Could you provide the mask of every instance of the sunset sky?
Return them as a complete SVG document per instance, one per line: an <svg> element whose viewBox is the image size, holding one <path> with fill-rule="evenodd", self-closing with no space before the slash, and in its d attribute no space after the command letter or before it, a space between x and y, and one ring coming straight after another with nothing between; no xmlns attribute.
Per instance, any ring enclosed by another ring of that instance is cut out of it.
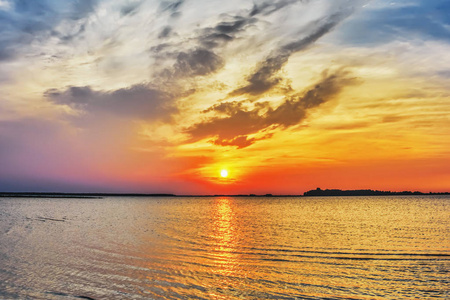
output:
<svg viewBox="0 0 450 300"><path fill-rule="evenodd" d="M197 0L150 1L136 0L0 0L0 191L117 192L194 194L245 193L300 194L310 189L321 188L440 191L450 191L450 0L363 1L357 0L231 0L227 1ZM221 170L228 170L228 177L221 177Z"/></svg>

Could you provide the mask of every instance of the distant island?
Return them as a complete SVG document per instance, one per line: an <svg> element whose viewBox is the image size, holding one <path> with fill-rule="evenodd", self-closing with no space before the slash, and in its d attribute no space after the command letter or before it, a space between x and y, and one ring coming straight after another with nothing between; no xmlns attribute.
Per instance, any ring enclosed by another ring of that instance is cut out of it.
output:
<svg viewBox="0 0 450 300"><path fill-rule="evenodd" d="M167 193L155 193L151 194L139 193L82 193L36 192L0 192L0 197L27 198L91 198L116 197L314 197L337 196L380 196L413 195L450 195L450 192L433 192L425 193L417 191L402 191L400 192L372 190L371 189L355 190L325 189L318 188L305 192L302 194L281 195L271 194L223 194L201 195L179 195Z"/></svg>
<svg viewBox="0 0 450 300"><path fill-rule="evenodd" d="M349 190L331 189L327 189L323 190L320 188L316 188L318 189L308 191L303 194L303 196L362 196L374 196L397 195L449 195L449 192L438 193L428 192L430 193L425 193L417 191L403 191L399 192L385 191L381 191L368 189L360 190Z"/></svg>

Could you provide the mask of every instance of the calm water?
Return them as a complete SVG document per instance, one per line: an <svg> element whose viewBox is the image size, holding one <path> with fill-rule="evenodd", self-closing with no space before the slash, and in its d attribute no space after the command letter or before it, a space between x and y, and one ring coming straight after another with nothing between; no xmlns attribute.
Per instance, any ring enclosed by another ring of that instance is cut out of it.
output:
<svg viewBox="0 0 450 300"><path fill-rule="evenodd" d="M450 197L440 196L397 197L271 198L128 198L111 197L100 199L38 199L0 198L0 299L16 299L324 299L412 299L450 298Z"/></svg>

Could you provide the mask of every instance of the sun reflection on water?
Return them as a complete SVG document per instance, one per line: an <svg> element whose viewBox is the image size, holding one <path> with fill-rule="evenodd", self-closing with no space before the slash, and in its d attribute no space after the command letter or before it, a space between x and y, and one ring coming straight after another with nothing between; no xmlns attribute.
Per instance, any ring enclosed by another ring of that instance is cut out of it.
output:
<svg viewBox="0 0 450 300"><path fill-rule="evenodd" d="M114 250L108 263L117 263L117 275L130 277L142 284L143 298L226 299L243 299L291 298L296 295L300 298L345 298L356 293L360 299L373 299L372 291L377 291L380 299L392 293L404 295L419 285L421 289L434 287L440 296L447 285L445 274L439 270L448 270L448 241L444 237L448 236L447 213L439 214L441 210L420 208L414 215L410 211L411 199L339 199L275 199L215 197L211 198L173 198L164 202L159 199L135 202L136 211L132 214L141 224L132 219L127 223L117 223L118 229L128 228L126 237L131 236L139 237L140 243L127 243ZM440 219L434 223L432 233L428 228L431 217ZM427 281L417 281L416 274L427 276ZM385 282L389 278L401 278L397 281ZM427 238L435 232L433 240ZM437 200L440 208L444 202ZM122 266L132 266L122 271ZM433 201L422 200L428 205ZM397 229L406 231L400 235ZM388 213L390 208L396 213ZM429 213L422 216L424 210Z"/></svg>
<svg viewBox="0 0 450 300"><path fill-rule="evenodd" d="M215 271L217 274L229 276L234 273L237 265L236 242L238 233L235 228L235 224L233 207L233 203L232 199L224 197L225 198L218 198L216 201L213 213L213 218L211 236L214 243L213 247L214 263L216 266Z"/></svg>

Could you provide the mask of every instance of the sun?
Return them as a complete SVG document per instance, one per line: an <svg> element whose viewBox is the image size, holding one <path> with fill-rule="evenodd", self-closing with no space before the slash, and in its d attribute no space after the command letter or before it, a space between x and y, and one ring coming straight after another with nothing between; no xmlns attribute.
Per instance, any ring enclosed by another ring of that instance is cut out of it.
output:
<svg viewBox="0 0 450 300"><path fill-rule="evenodd" d="M220 172L221 177L225 178L228 177L228 171L224 169L223 168Z"/></svg>

